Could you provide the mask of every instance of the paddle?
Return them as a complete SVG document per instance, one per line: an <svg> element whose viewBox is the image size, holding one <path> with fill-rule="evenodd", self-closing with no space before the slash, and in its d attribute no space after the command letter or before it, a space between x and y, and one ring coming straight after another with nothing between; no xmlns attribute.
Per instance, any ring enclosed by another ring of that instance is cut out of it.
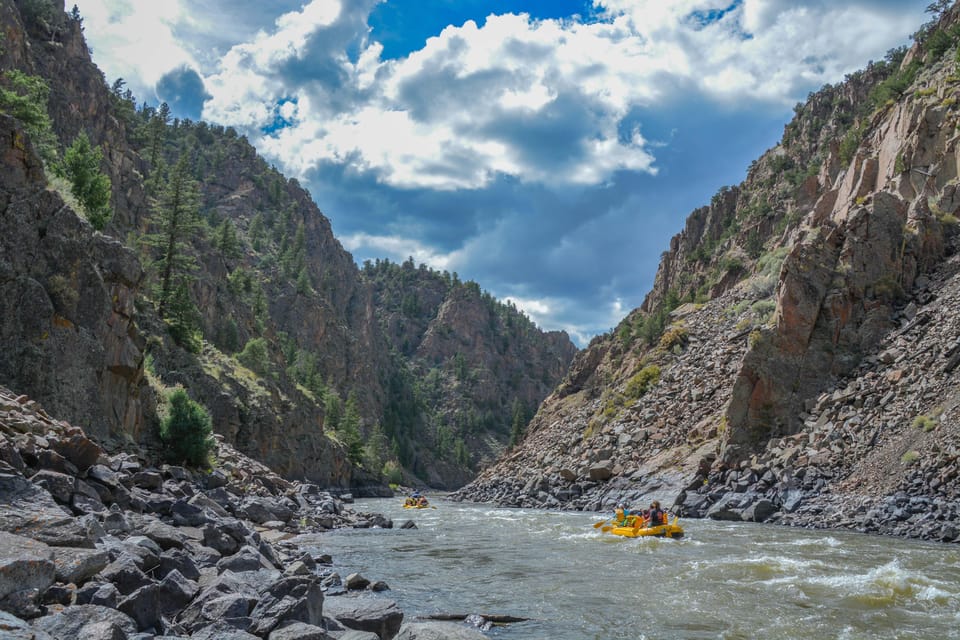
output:
<svg viewBox="0 0 960 640"><path fill-rule="evenodd" d="M602 521L600 521L594 524L593 527L594 528L596 529L601 527L602 526L608 521L606 520Z"/></svg>
<svg viewBox="0 0 960 640"><path fill-rule="evenodd" d="M601 529L601 531L605 533L610 531L615 527L608 525L607 526L603 526Z"/></svg>

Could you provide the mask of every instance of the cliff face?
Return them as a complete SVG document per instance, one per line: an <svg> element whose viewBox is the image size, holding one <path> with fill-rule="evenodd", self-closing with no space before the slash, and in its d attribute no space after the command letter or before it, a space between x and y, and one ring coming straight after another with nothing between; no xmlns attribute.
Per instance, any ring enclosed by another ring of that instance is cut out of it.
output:
<svg viewBox="0 0 960 640"><path fill-rule="evenodd" d="M152 406L152 399L142 377L143 341L133 321L135 295L143 273L134 254L117 242L94 232L90 225L67 206L55 192L47 190L42 165L25 133L13 119L0 115L0 137L3 147L0 163L0 344L0 379L41 399L51 410L68 414L84 421L98 438L139 437L144 427L144 409Z"/></svg>
<svg viewBox="0 0 960 640"><path fill-rule="evenodd" d="M401 265L378 261L364 266L363 275L373 288L376 314L402 367L407 371L412 393L419 399L419 410L401 420L387 423L387 437L398 441L401 451L410 451L412 466L429 473L432 485L455 488L472 479L476 469L493 462L526 425L528 418L565 373L577 350L564 332L542 332L512 305L499 303L472 282L461 283L456 275L442 274L408 261Z"/></svg>
<svg viewBox="0 0 960 640"><path fill-rule="evenodd" d="M7 2L0 4L0 71L15 69L44 80L50 91L47 111L60 153L82 131L103 151L102 171L110 177L112 217L102 234L95 232L47 184L40 161L31 151L25 130L10 120L3 129L9 146L3 195L3 299L4 311L0 381L35 398L98 438L114 437L113 447L130 440L152 447L165 393L179 384L210 411L215 429L228 443L287 476L343 488L384 487L384 462L403 463L406 481L455 487L472 478L477 464L494 456L509 438L514 397L531 411L560 377L575 349L565 335L545 336L524 319L508 346L493 339L497 320L486 310L494 301L439 290L432 313L445 319L414 327L409 338L394 332L394 318L332 233L330 224L304 189L269 166L244 138L229 128L172 118L137 101L118 81L111 89L89 57L80 20L63 12L63 3ZM184 244L184 258L195 263L187 278L197 340L192 344L171 334L170 319L157 315L158 255L144 239L161 229L162 197L177 162L186 157L198 194L198 227ZM459 353L473 377L432 388L429 395L414 388L414 377L441 363L449 365ZM424 295L433 285L424 281L400 295ZM400 439L403 460L397 460L390 439Z"/></svg>
<svg viewBox="0 0 960 640"><path fill-rule="evenodd" d="M693 212L664 255L651 294L611 335L600 337L576 359L566 379L539 410L524 445L461 492L461 497L523 505L600 508L620 500L671 497L691 515L781 521L822 527L824 509L804 500L815 497L844 512L839 524L859 529L952 540L958 536L939 525L959 517L949 501L957 494L956 449L960 432L954 409L955 336L932 319L955 315L957 178L958 79L955 73L957 8L929 27L910 51L892 52L888 59L812 95L785 129L783 141L754 162L743 184L721 190L708 206ZM903 501L927 506L904 514Z"/></svg>

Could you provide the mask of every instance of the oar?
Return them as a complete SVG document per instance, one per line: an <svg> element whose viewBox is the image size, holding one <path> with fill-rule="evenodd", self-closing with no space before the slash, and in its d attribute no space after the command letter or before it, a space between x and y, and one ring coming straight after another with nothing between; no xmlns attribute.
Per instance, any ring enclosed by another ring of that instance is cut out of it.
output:
<svg viewBox="0 0 960 640"><path fill-rule="evenodd" d="M608 525L607 526L603 526L601 529L601 531L605 533L610 531L615 527Z"/></svg>
<svg viewBox="0 0 960 640"><path fill-rule="evenodd" d="M604 520L598 522L593 525L593 528L597 529L604 525L607 521L608 520Z"/></svg>

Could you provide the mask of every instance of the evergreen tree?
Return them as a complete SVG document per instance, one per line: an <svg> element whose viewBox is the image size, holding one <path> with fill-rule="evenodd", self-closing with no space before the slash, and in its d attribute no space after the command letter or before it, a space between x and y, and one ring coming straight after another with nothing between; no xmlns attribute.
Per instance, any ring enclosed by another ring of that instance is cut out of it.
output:
<svg viewBox="0 0 960 640"><path fill-rule="evenodd" d="M262 251L263 238L264 234L264 220L262 212L258 212L251 222L248 232L249 241L253 249L258 252Z"/></svg>
<svg viewBox="0 0 960 640"><path fill-rule="evenodd" d="M151 119L149 125L150 147L150 161L152 167L156 167L157 162L163 149L166 137L167 128L170 118L170 106L164 101L158 108Z"/></svg>
<svg viewBox="0 0 960 640"><path fill-rule="evenodd" d="M335 389L328 385L328 388L324 396L325 413L324 420L324 429L331 431L335 431L339 428L341 417L341 413L342 409L339 395Z"/></svg>
<svg viewBox="0 0 960 640"><path fill-rule="evenodd" d="M200 330L201 320L199 311L191 299L186 277L180 277L174 289L168 305L167 320L170 334L181 346L194 353L199 352L201 344L201 334Z"/></svg>
<svg viewBox="0 0 960 640"><path fill-rule="evenodd" d="M216 233L216 239L217 245L225 259L234 259L239 258L242 254L240 242L237 235L236 228L232 220L227 218L219 226Z"/></svg>
<svg viewBox="0 0 960 640"><path fill-rule="evenodd" d="M209 456L215 445L212 435L212 427L209 415L203 406L190 399L184 389L177 389L168 397L169 407L168 417L161 423L160 437L167 447L168 460L174 464L185 464L191 466L206 466L209 462Z"/></svg>
<svg viewBox="0 0 960 640"><path fill-rule="evenodd" d="M55 167L57 162L57 143L47 110L49 94L49 87L42 78L28 75L16 69L11 69L0 75L0 111L21 121L41 157L48 166Z"/></svg>
<svg viewBox="0 0 960 640"><path fill-rule="evenodd" d="M363 442L360 430L360 424L361 420L357 398L355 392L351 392L348 397L338 431L338 435L347 447L348 458L355 463L362 463L364 450Z"/></svg>
<svg viewBox="0 0 960 640"><path fill-rule="evenodd" d="M200 227L198 216L199 196L196 182L191 178L185 153L174 168L154 207L155 218L154 223L158 228L157 232L146 235L143 241L159 254L152 265L157 280L155 293L158 313L161 317L165 316L175 287L181 278L187 279L196 265L195 260L189 252L189 242Z"/></svg>
<svg viewBox="0 0 960 640"><path fill-rule="evenodd" d="M111 191L111 182L108 176L101 171L102 153L100 147L93 147L85 131L81 131L64 154L64 159L62 167L63 176L69 180L72 194L77 198L86 216L95 229L102 231L112 216L112 211L109 206Z"/></svg>
<svg viewBox="0 0 960 640"><path fill-rule="evenodd" d="M526 426L529 421L528 411L525 404L518 398L513 401L512 412L512 425L509 446L512 447L518 444L522 439Z"/></svg>

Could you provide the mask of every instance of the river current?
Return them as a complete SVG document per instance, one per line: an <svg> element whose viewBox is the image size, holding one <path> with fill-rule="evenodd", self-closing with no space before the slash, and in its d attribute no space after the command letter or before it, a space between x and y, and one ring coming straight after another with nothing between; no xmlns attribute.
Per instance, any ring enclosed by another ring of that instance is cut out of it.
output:
<svg viewBox="0 0 960 640"><path fill-rule="evenodd" d="M300 541L332 557L341 576L357 570L369 579L386 581L392 588L381 596L396 600L408 619L437 613L485 613L524 617L530 620L494 628L486 635L504 640L675 639L834 638L846 640L884 638L960 639L960 547L847 533L815 531L760 525L681 519L687 535L682 540L617 538L591 526L609 514L514 509L436 501L436 509L404 510L401 498L357 501L356 510L381 513L393 519L396 528L410 518L418 529L379 529L338 531Z"/></svg>

